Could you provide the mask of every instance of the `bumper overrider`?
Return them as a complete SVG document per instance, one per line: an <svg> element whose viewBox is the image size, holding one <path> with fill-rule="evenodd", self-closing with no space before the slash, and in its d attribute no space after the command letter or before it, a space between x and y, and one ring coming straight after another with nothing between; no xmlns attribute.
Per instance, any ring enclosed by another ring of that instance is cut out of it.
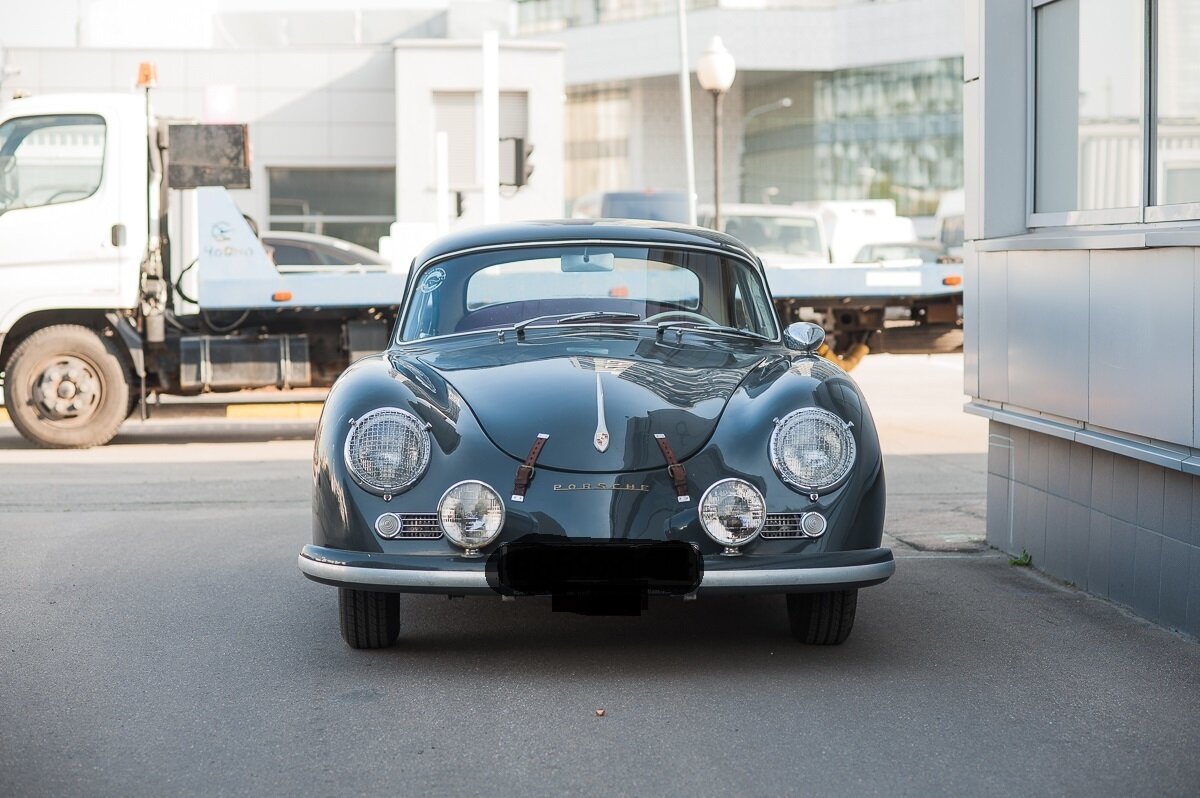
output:
<svg viewBox="0 0 1200 798"><path fill-rule="evenodd" d="M785 555L702 556L690 544L676 543L692 552L686 554L682 549L664 550L668 543L652 549L598 542L586 551L570 544L557 553L579 560L602 561L609 572L617 575L615 582L641 583L651 594L682 595L732 593L796 593L854 589L882 583L896 571L892 551L886 548ZM501 553L486 558L457 555L404 555L342 550L309 544L303 547L298 559L299 569L312 580L333 586L372 591L461 595L542 595L556 592L555 584L530 582L529 575L544 565L545 545L527 550L539 559L523 558L521 568L507 567ZM595 572L578 574L577 587L590 583L596 589L612 584L612 578L597 578ZM615 562L604 555L623 549L622 555ZM652 563L645 568L653 573L639 573L637 563Z"/></svg>

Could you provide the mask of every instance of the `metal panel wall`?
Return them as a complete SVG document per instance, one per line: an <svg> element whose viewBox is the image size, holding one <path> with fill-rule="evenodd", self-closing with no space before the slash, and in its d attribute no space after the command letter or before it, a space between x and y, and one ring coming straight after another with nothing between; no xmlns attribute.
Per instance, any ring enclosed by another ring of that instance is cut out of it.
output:
<svg viewBox="0 0 1200 798"><path fill-rule="evenodd" d="M978 319L979 339L978 389L980 398L1007 403L1009 395L1008 371L1008 252L983 252L978 255L978 278L979 288Z"/></svg>
<svg viewBox="0 0 1200 798"><path fill-rule="evenodd" d="M1156 439L1187 445L1194 440L1193 392L1195 387L1194 350L1195 254L1190 247L1137 250L1091 251L1090 310L1090 413L1085 417L1090 423Z"/></svg>
<svg viewBox="0 0 1200 798"><path fill-rule="evenodd" d="M1075 419L1086 419L1088 411L1088 251L1010 251L1008 255L1008 367L1009 401L1017 405Z"/></svg>
<svg viewBox="0 0 1200 798"><path fill-rule="evenodd" d="M967 241L963 249L963 331L964 335L963 352L964 393L973 397L979 396L979 278L978 255L973 242Z"/></svg>

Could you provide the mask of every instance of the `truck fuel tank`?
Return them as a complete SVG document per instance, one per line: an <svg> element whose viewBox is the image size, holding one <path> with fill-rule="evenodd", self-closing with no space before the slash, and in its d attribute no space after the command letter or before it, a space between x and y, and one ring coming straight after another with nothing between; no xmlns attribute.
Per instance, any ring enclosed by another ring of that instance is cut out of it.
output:
<svg viewBox="0 0 1200 798"><path fill-rule="evenodd" d="M185 392L266 387L291 388L311 386L308 337L303 334L289 335L239 336L188 336L180 339L180 388Z"/></svg>

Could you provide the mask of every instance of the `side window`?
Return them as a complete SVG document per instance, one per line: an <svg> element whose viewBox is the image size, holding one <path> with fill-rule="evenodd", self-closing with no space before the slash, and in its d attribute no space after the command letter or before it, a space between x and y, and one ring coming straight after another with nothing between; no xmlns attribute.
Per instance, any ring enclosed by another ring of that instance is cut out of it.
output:
<svg viewBox="0 0 1200 798"><path fill-rule="evenodd" d="M338 250L332 247L322 246L316 246L314 249L314 256L319 263L326 265L344 266L355 265L362 263L361 259L355 257L353 253L345 251Z"/></svg>
<svg viewBox="0 0 1200 798"><path fill-rule="evenodd" d="M279 266L300 266L315 265L317 262L311 250L291 244L272 242L274 263Z"/></svg>
<svg viewBox="0 0 1200 798"><path fill-rule="evenodd" d="M14 118L0 125L0 212L82 200L94 194L99 188L103 173L106 129L102 117L95 115L48 115Z"/></svg>

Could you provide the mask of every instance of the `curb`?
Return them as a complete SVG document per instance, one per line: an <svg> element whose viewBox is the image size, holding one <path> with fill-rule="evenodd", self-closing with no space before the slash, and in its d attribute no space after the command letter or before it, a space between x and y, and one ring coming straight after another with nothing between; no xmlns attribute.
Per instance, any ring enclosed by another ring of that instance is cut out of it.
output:
<svg viewBox="0 0 1200 798"><path fill-rule="evenodd" d="M243 403L231 404L197 403L193 404L177 403L150 406L149 419L224 419L242 421L317 421L323 409L323 402L305 402L291 403L273 402L269 403ZM0 424L9 424L11 420L6 410L0 405ZM140 415L136 411L131 418L137 419Z"/></svg>

